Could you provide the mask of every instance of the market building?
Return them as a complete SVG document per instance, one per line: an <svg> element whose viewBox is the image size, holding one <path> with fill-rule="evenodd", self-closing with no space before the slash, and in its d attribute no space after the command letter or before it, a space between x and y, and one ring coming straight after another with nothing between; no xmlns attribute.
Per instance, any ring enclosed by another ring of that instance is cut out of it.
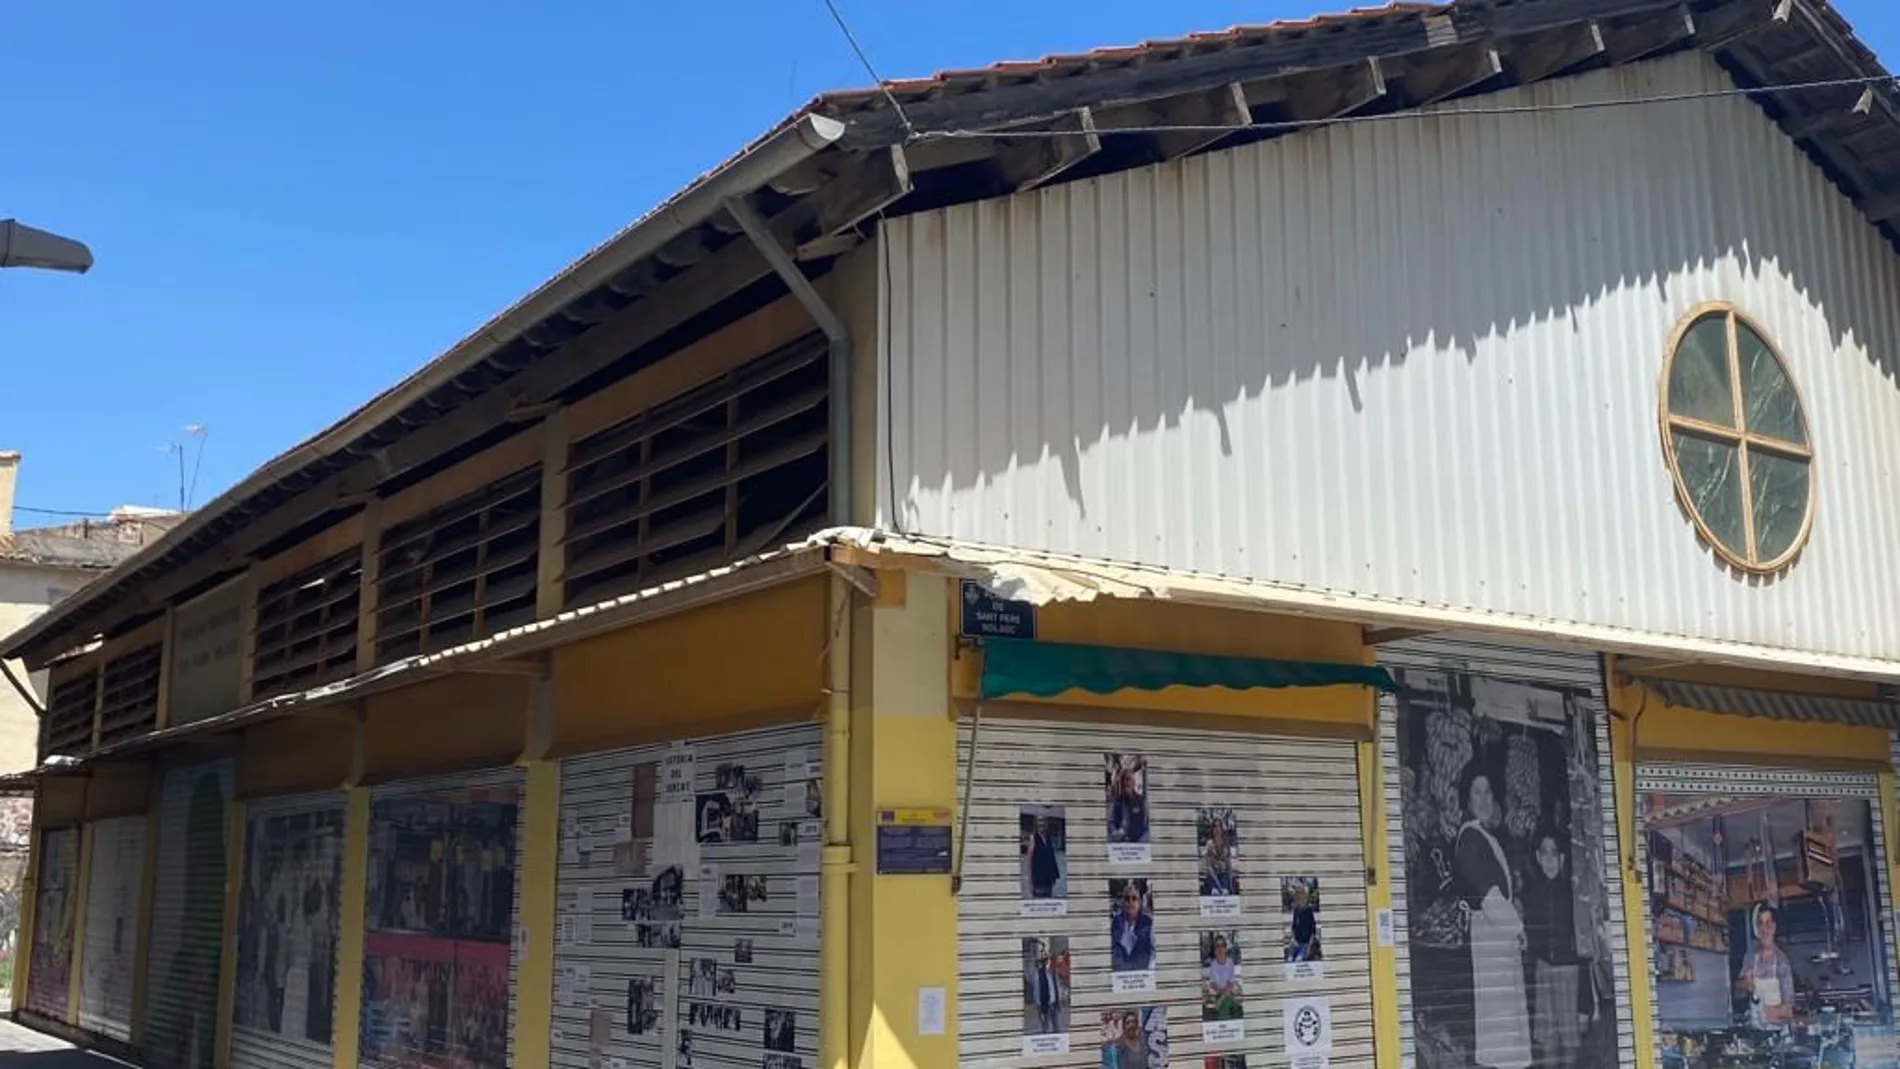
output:
<svg viewBox="0 0 1900 1069"><path fill-rule="evenodd" d="M401 383L256 474L0 646L52 678L36 792L35 888L28 907L66 936L17 973L25 1019L168 1069L244 1067L1161 1066L1387 1069L1874 1065L1894 1062L1895 705L1900 567L1885 550L1899 505L1900 115L1891 78L1823 0L1550 0L1402 6L969 71L821 98Z"/></svg>

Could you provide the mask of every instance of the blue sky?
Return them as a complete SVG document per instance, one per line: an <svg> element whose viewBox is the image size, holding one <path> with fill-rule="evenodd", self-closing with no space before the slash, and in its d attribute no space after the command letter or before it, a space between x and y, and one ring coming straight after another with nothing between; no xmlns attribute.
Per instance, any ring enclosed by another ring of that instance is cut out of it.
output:
<svg viewBox="0 0 1900 1069"><path fill-rule="evenodd" d="M560 3L332 0L324 5L0 0L8 85L0 100L10 152L0 186L0 214L72 235L92 245L99 263L87 277L0 272L0 363L9 395L0 416L0 447L26 451L18 503L29 508L102 511L116 504L175 504L178 465L165 451L192 422L206 425L198 504L435 356L491 315L746 142L815 92L868 81L818 0L566 0ZM879 71L891 78L1340 9L1321 0L959 0L839 0ZM1891 68L1900 54L1900 12L1890 0L1834 0ZM21 523L53 522L57 517L23 513Z"/></svg>

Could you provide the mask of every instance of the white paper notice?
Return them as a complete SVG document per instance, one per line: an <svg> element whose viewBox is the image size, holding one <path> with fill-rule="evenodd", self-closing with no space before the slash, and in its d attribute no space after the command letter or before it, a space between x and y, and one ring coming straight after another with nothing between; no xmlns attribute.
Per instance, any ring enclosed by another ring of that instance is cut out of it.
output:
<svg viewBox="0 0 1900 1069"><path fill-rule="evenodd" d="M1154 992L1156 985L1156 976L1154 970L1116 972L1112 973L1112 992L1119 994Z"/></svg>
<svg viewBox="0 0 1900 1069"><path fill-rule="evenodd" d="M561 841L561 863L565 865L577 865L581 862L577 836L571 833L563 833Z"/></svg>
<svg viewBox="0 0 1900 1069"><path fill-rule="evenodd" d="M1324 975L1324 961L1308 961L1306 962L1289 962L1285 963L1284 975L1286 980L1309 980L1322 979Z"/></svg>
<svg viewBox="0 0 1900 1069"><path fill-rule="evenodd" d="M594 917L588 913L581 913L574 918L574 944L580 946L587 946L593 944Z"/></svg>
<svg viewBox="0 0 1900 1069"><path fill-rule="evenodd" d="M618 844L633 842L633 832L632 813L624 812L616 816L613 841Z"/></svg>
<svg viewBox="0 0 1900 1069"><path fill-rule="evenodd" d="M1228 1020L1226 1021L1209 1021L1202 1024L1202 1039L1204 1043L1225 1045L1242 1042L1245 1038L1245 1020Z"/></svg>
<svg viewBox="0 0 1900 1069"><path fill-rule="evenodd" d="M1070 1053L1070 1038L1067 1032L1053 1034L1032 1034L1022 1036L1022 1054L1027 1057L1056 1055L1066 1055Z"/></svg>
<svg viewBox="0 0 1900 1069"><path fill-rule="evenodd" d="M1376 936L1378 947L1389 948L1394 947L1396 941L1394 915L1391 908L1381 908L1375 912Z"/></svg>
<svg viewBox="0 0 1900 1069"><path fill-rule="evenodd" d="M674 865L689 868L696 864L696 847L693 824L693 803L690 797L683 801L664 801L655 806L655 836L651 860L652 868L662 868Z"/></svg>
<svg viewBox="0 0 1900 1069"><path fill-rule="evenodd" d="M594 850L593 830L591 824L581 823L576 826L577 851L583 855L590 855Z"/></svg>
<svg viewBox="0 0 1900 1069"><path fill-rule="evenodd" d="M796 938L798 934L798 924L796 918L789 918L778 921L778 935L786 938Z"/></svg>
<svg viewBox="0 0 1900 1069"><path fill-rule="evenodd" d="M1108 860L1110 864L1127 865L1137 864L1144 865L1150 863L1152 855L1151 845L1147 843L1109 843L1108 848Z"/></svg>
<svg viewBox="0 0 1900 1069"><path fill-rule="evenodd" d="M1019 900L1019 917L1066 917L1068 913L1068 904L1066 900L1053 898L1037 899Z"/></svg>
<svg viewBox="0 0 1900 1069"><path fill-rule="evenodd" d="M717 866L698 866L697 886L698 890L698 914L701 919L716 917L717 907L720 876Z"/></svg>
<svg viewBox="0 0 1900 1069"><path fill-rule="evenodd" d="M798 830L797 864L800 869L812 869L818 867L821 855L822 843L822 829L821 822L813 820L799 822Z"/></svg>
<svg viewBox="0 0 1900 1069"><path fill-rule="evenodd" d="M589 965L582 964L575 966L571 982L573 995L578 1005L583 1008L592 1008L594 1004L591 969Z"/></svg>
<svg viewBox="0 0 1900 1069"><path fill-rule="evenodd" d="M696 752L693 748L681 745L670 749L662 759L661 766L658 798L661 802L684 801L690 805L693 796L696 773Z"/></svg>
<svg viewBox="0 0 1900 1069"><path fill-rule="evenodd" d="M594 888L590 886L584 886L577 889L575 907L576 912L582 914L591 914L595 909L594 896Z"/></svg>
<svg viewBox="0 0 1900 1069"><path fill-rule="evenodd" d="M561 946L571 946L573 942L573 920L572 915L559 917L557 924L557 943Z"/></svg>
<svg viewBox="0 0 1900 1069"><path fill-rule="evenodd" d="M819 911L819 878L815 876L798 876L796 880L797 906L796 911L799 916L815 917Z"/></svg>
<svg viewBox="0 0 1900 1069"><path fill-rule="evenodd" d="M938 1036L944 1034L946 1025L946 988L939 986L921 986L918 990L917 1033L921 1036Z"/></svg>
<svg viewBox="0 0 1900 1069"><path fill-rule="evenodd" d="M513 955L516 962L522 962L526 960L529 947L528 936L528 928L524 925L516 925L514 932L514 940Z"/></svg>
<svg viewBox="0 0 1900 1069"><path fill-rule="evenodd" d="M1282 1003L1284 1041L1290 1062L1297 1069L1324 1069L1329 1060L1331 1044L1330 1005L1327 997L1284 999Z"/></svg>
<svg viewBox="0 0 1900 1069"><path fill-rule="evenodd" d="M1217 896L1203 896L1198 899L1199 915L1205 918L1238 918L1241 914L1241 899L1234 895L1219 895Z"/></svg>

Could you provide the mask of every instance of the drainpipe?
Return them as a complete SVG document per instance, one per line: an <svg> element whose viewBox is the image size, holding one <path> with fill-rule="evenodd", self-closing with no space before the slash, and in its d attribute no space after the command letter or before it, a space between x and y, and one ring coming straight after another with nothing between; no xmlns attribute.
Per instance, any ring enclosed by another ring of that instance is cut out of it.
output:
<svg viewBox="0 0 1900 1069"><path fill-rule="evenodd" d="M850 1047L850 938L849 879L856 866L850 834L852 587L834 571L830 578L826 620L828 631L822 790L823 849L821 855L820 1037L819 1069L845 1069ZM830 525L840 527L851 525L850 335L839 318L826 303L748 201L734 196L724 205L753 244L828 339L830 460L828 481Z"/></svg>

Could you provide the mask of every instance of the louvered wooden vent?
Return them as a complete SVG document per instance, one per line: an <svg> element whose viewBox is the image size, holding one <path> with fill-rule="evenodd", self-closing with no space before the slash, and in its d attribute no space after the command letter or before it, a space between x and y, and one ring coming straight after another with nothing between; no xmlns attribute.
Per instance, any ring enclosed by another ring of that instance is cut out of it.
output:
<svg viewBox="0 0 1900 1069"><path fill-rule="evenodd" d="M376 646L379 662L445 648L533 620L535 612L540 506L540 470L534 466L383 532L379 562Z"/></svg>
<svg viewBox="0 0 1900 1069"><path fill-rule="evenodd" d="M151 643L106 661L100 712L100 740L102 745L149 732L155 729L162 670L162 643Z"/></svg>
<svg viewBox="0 0 1900 1069"><path fill-rule="evenodd" d="M45 731L47 753L73 755L88 751L91 746L94 710L97 691L97 670L58 680L52 684Z"/></svg>
<svg viewBox="0 0 1900 1069"><path fill-rule="evenodd" d="M821 337L813 336L745 365L700 388L575 443L570 454L566 491L564 604L588 604L643 586L745 557L810 532L822 524L827 510L828 392L826 349Z"/></svg>
<svg viewBox="0 0 1900 1069"><path fill-rule="evenodd" d="M354 672L361 586L361 552L353 549L262 587L258 595L254 652L253 695L260 698L307 689L347 676Z"/></svg>

